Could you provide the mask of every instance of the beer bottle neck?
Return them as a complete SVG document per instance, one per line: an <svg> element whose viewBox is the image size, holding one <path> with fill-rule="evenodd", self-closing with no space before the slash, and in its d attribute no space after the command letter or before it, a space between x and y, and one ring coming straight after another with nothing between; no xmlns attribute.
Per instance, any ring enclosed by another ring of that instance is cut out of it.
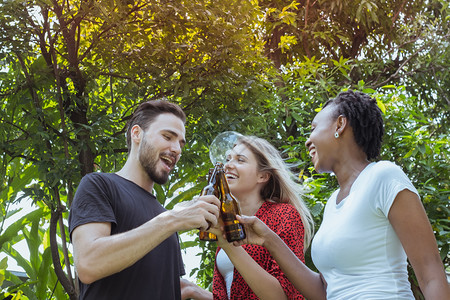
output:
<svg viewBox="0 0 450 300"><path fill-rule="evenodd" d="M217 175L221 168L222 170L223 168L223 164L219 163L217 163L214 168L215 169L210 169L209 180L208 178L208 183L211 184L215 185L217 181Z"/></svg>
<svg viewBox="0 0 450 300"><path fill-rule="evenodd" d="M225 174L223 170L219 170L218 176L220 179L220 186L222 193L222 194L224 197L223 201L233 201L234 199L233 195L231 193Z"/></svg>

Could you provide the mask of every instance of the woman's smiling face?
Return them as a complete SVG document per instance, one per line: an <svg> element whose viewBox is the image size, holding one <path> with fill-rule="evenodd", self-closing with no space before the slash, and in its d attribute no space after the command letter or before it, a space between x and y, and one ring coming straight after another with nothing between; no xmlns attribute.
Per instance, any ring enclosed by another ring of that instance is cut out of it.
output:
<svg viewBox="0 0 450 300"><path fill-rule="evenodd" d="M334 161L334 157L339 154L339 149L336 149L336 139L334 135L336 131L336 118L334 118L334 111L336 107L334 105L330 105L321 110L314 118L311 125L311 132L309 137L305 144L308 150L315 169L318 173L331 172Z"/></svg>
<svg viewBox="0 0 450 300"><path fill-rule="evenodd" d="M258 164L255 156L244 144L237 144L227 155L227 160L225 167L226 176L232 193L238 197L239 194L247 193L257 188L259 173L257 168Z"/></svg>

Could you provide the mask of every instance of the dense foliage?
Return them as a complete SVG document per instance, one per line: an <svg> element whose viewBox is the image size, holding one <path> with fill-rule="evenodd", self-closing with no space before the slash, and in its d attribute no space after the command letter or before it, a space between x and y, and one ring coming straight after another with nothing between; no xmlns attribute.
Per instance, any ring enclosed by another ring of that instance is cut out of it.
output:
<svg viewBox="0 0 450 300"><path fill-rule="evenodd" d="M209 167L208 144L221 131L234 130L267 138L294 164L300 181L307 189L306 199L318 225L328 194L337 186L333 176L315 174L304 146L312 117L325 100L348 88L362 90L376 97L385 114L386 134L381 158L391 160L402 166L420 192L439 245L444 266L449 269L449 142L448 135L450 96L449 5L441 0L413 1L395 0L309 1L262 1L106 0L69 1L55 0L0 0L0 120L1 175L0 198L0 247L26 271L29 280L24 282L7 270L7 259L0 261L0 285L4 280L14 284L0 291L1 297L13 292L24 299L76 299L75 275L69 267L72 261L67 230L67 212L81 177L92 171L114 172L120 169L126 157L124 124L136 105L141 101L165 97L181 105L188 115L187 144L176 170L167 185L154 187L158 200L168 208L199 193ZM215 244L201 244L201 265L192 271L201 286L209 288L211 282ZM10 210L11 204L26 198L34 200L36 210L16 221L7 228L2 225L18 212ZM13 248L20 241L26 241L31 254L28 260ZM198 246L196 242L182 242L183 247Z"/></svg>

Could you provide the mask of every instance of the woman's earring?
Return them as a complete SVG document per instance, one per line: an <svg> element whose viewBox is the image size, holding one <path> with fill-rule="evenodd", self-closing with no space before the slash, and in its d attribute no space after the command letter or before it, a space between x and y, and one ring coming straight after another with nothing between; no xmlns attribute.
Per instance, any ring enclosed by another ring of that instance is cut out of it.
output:
<svg viewBox="0 0 450 300"><path fill-rule="evenodd" d="M334 136L336 139L339 138L339 133L336 131L334 135Z"/></svg>

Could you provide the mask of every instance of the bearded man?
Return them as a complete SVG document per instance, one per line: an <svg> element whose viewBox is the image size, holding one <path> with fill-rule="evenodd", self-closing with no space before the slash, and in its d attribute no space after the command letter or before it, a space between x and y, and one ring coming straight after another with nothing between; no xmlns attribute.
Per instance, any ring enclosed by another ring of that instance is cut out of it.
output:
<svg viewBox="0 0 450 300"><path fill-rule="evenodd" d="M166 184L169 175L178 161L185 143L185 126L186 116L179 106L164 100L143 102L133 114L127 125L127 139L128 155L126 163L121 170L115 173L90 173L83 177L76 192L69 216L69 230L73 245L74 261L80 284L80 299L181 299L182 292L195 290L196 286L180 278L184 275L184 271L177 231L199 228L205 230L211 225L217 224L220 201L214 196L203 196L177 205L171 210L167 210L160 204L152 193L153 184ZM197 299L208 298L209 294L196 297L192 294L183 296Z"/></svg>

